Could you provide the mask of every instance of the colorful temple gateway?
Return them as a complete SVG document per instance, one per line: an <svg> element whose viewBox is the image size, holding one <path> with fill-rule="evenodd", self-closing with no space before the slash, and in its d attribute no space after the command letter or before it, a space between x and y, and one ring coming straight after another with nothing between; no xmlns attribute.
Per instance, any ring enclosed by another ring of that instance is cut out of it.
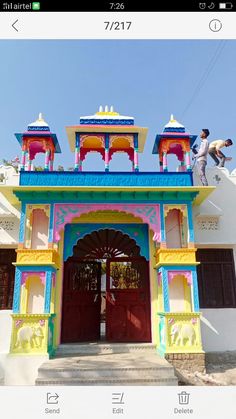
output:
<svg viewBox="0 0 236 419"><path fill-rule="evenodd" d="M57 171L53 169L54 155L61 152L56 134L52 133L41 115L25 132L15 134L22 151L18 186L1 186L1 192L12 205L20 210L19 238L16 258L10 351L11 359L24 356L28 360L30 356L54 356L59 345L83 342L134 343L153 343L157 353L172 363L176 360L204 366L204 350L201 337L199 300L196 252L192 210L201 204L215 187L194 186L190 160L190 148L198 137L189 133L173 117L154 141L153 153L159 155L160 169L154 172L139 172L139 159L145 145L148 129L135 125L134 118L120 115L111 108L100 108L96 115L81 117L78 125L66 127L69 144L74 157L74 171ZM131 162L131 172L111 172L108 167L114 153L127 153ZM83 162L91 151L100 153L104 161L104 172L83 172ZM34 161L38 153L45 153L44 169L40 171L34 169ZM171 171L167 160L170 154L176 155L177 169Z"/></svg>

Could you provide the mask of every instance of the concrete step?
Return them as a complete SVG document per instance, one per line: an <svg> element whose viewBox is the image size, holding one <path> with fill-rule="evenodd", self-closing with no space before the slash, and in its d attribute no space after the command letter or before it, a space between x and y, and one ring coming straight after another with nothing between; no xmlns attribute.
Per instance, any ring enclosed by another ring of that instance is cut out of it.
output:
<svg viewBox="0 0 236 419"><path fill-rule="evenodd" d="M160 358L158 354L147 351L140 353L121 353L101 354L97 355L91 354L82 355L74 357L70 357L56 358L42 364L38 371L38 377L36 381L36 385L177 385L177 379L174 373L174 369L165 359Z"/></svg>
<svg viewBox="0 0 236 419"><path fill-rule="evenodd" d="M55 356L58 357L70 356L91 354L95 355L104 354L108 354L131 353L140 353L146 351L150 352L155 353L156 349L155 345L148 343L140 343L142 344L134 343L135 344L130 343L126 344L118 343L111 344L107 343L82 343L80 344L61 344L58 348Z"/></svg>

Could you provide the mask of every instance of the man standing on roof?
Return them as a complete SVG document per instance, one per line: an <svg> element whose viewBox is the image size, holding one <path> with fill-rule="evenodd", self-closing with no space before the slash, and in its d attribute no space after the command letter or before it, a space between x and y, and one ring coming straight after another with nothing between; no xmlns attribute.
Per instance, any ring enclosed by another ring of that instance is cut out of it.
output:
<svg viewBox="0 0 236 419"><path fill-rule="evenodd" d="M215 165L220 167L224 167L225 161L229 161L233 158L229 157L227 157L222 153L221 149L224 147L228 147L232 145L233 143L231 139L226 139L228 140L216 140L211 142L209 146L209 154L215 162L216 163Z"/></svg>
<svg viewBox="0 0 236 419"><path fill-rule="evenodd" d="M206 170L207 160L209 145L207 138L210 134L209 130L207 129L202 129L202 131L200 135L201 141L200 147L198 153L196 149L193 146L192 150L194 154L193 159L196 159L197 163L198 172L201 182L203 186L208 186L208 182L206 176Z"/></svg>

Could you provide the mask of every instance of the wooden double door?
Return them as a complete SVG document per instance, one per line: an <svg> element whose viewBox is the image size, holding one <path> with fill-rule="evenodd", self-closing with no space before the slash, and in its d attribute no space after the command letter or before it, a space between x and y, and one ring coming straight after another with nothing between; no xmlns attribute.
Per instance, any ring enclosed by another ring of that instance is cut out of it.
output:
<svg viewBox="0 0 236 419"><path fill-rule="evenodd" d="M111 342L149 342L151 338L150 309L149 272L148 262L143 258L115 258L107 259L106 263L90 260L80 260L72 257L65 262L64 271L64 279L62 325L62 342L67 343L77 342L96 341L100 341L101 311L101 302L102 298L101 281L105 276L105 307L105 327L106 333L105 340Z"/></svg>

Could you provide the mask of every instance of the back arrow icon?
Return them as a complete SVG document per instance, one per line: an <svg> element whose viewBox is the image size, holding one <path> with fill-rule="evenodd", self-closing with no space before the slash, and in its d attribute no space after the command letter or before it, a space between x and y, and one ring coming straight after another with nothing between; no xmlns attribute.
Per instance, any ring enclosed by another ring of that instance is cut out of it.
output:
<svg viewBox="0 0 236 419"><path fill-rule="evenodd" d="M15 30L18 32L17 26L16 28L15 25L18 21L18 18L12 25L12 26L14 29Z"/></svg>

